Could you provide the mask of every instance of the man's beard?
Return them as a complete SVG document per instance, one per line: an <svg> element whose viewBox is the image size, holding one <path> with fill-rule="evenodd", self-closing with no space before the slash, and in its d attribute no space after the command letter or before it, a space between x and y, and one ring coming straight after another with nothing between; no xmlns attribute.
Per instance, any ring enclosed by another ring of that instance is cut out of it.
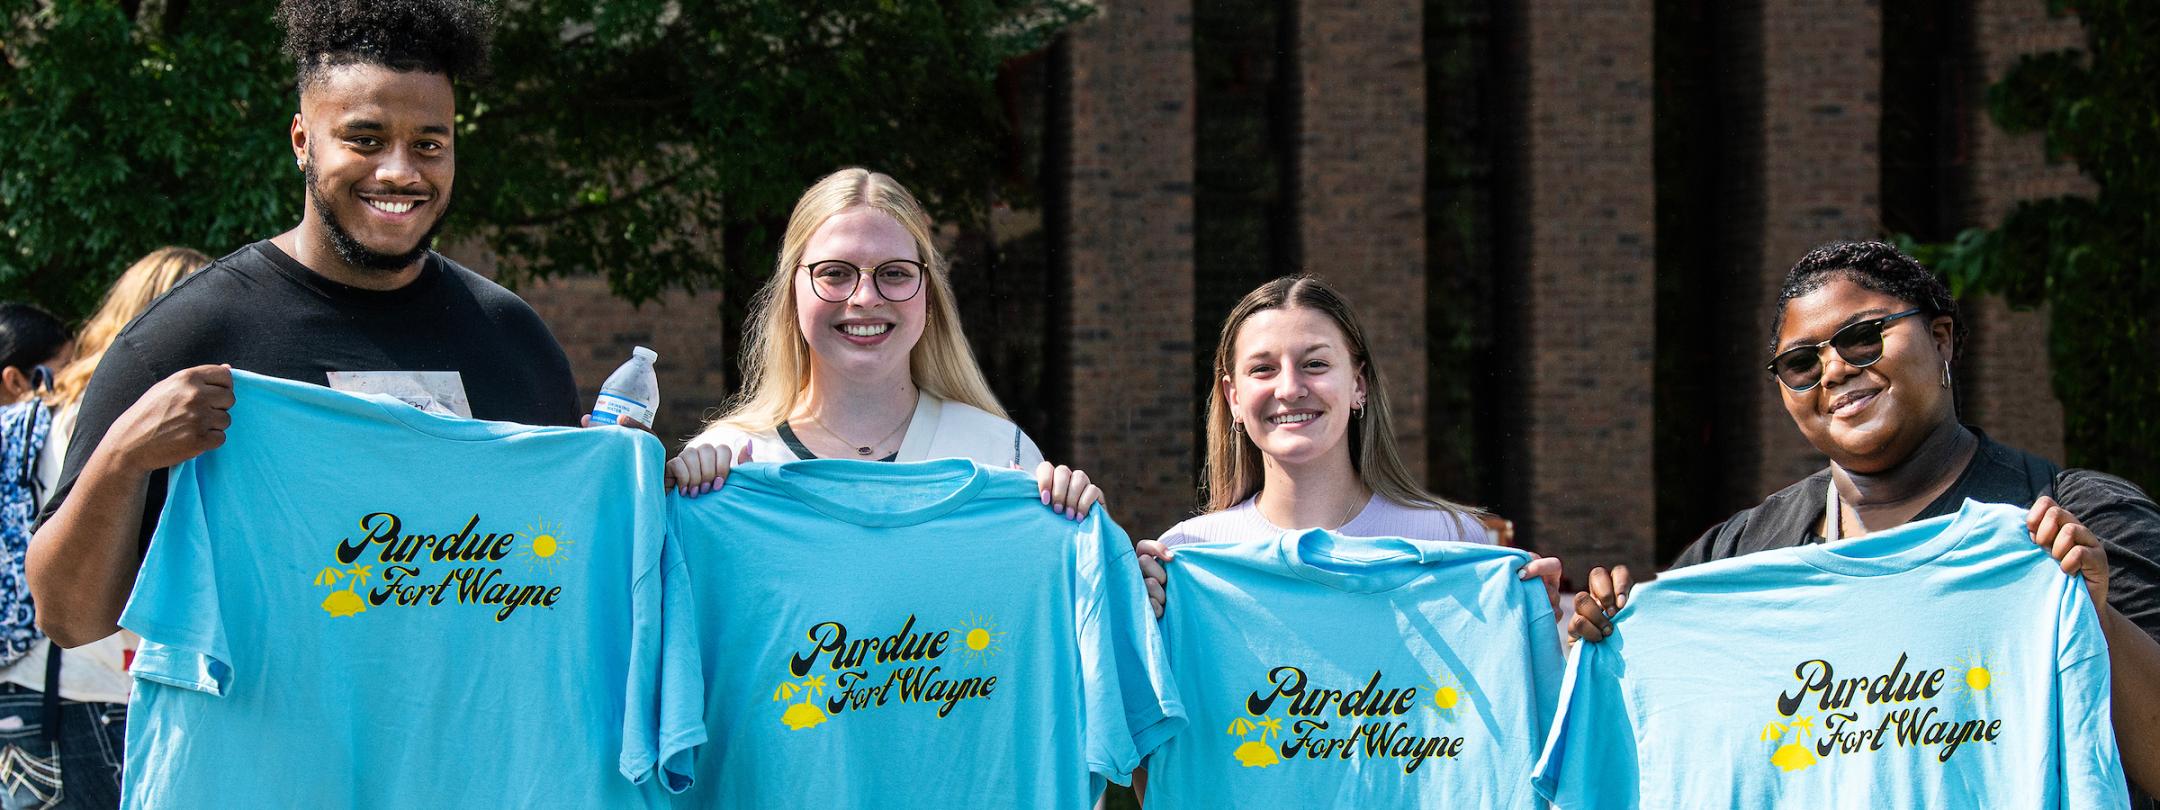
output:
<svg viewBox="0 0 2160 810"><path fill-rule="evenodd" d="M352 267L371 271L394 272L410 266L421 259L430 249L434 240L447 218L448 208L437 212L436 218L427 231L410 249L402 253L387 253L375 251L363 244L341 225L335 214L332 206L320 189L314 160L311 151L304 165L304 178L310 198L328 230L332 247L342 260ZM433 202L443 204L439 195Z"/></svg>

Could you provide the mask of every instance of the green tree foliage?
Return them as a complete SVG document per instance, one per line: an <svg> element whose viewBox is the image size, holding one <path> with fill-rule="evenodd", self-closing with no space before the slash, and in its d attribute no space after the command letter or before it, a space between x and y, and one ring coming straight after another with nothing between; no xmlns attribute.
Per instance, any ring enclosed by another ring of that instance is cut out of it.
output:
<svg viewBox="0 0 2160 810"><path fill-rule="evenodd" d="M1957 295L1995 291L2020 308L2049 304L2054 392L2064 405L2068 463L2122 475L2153 491L2160 486L2160 336L2155 320L2160 314L2160 80L2160 5L2147 0L2051 0L2052 13L2076 13L2086 31L2086 50L2027 55L1987 94L1994 122L2011 132L2042 131L2051 157L2072 160L2097 187L2095 196L2021 201L1996 229L1967 229L1952 244L1918 247L1919 258L1948 275Z"/></svg>
<svg viewBox="0 0 2160 810"><path fill-rule="evenodd" d="M993 87L1005 60L1043 47L1058 30L1089 12L1086 0L611 0L601 4L535 0L505 6L492 82L460 91L459 176L449 237L479 236L504 256L509 278L603 272L618 295L634 300L717 284L728 270L767 273L777 225L807 182L842 165L867 165L899 175L948 222L976 219L998 188L1006 122ZM0 292L80 312L130 260L163 243L189 244L216 254L296 224L304 192L285 143L295 104L291 64L279 56L271 2L0 0Z"/></svg>

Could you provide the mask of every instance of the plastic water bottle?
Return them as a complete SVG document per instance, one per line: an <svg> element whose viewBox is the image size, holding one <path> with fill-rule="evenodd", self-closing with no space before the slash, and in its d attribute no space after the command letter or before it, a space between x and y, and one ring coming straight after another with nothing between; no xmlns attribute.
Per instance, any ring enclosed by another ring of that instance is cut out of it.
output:
<svg viewBox="0 0 2160 810"><path fill-rule="evenodd" d="M654 364L658 354L648 348L640 346L634 348L632 358L616 369L605 381L590 414L593 424L617 424L619 419L627 418L649 427L653 425L658 403L658 390Z"/></svg>

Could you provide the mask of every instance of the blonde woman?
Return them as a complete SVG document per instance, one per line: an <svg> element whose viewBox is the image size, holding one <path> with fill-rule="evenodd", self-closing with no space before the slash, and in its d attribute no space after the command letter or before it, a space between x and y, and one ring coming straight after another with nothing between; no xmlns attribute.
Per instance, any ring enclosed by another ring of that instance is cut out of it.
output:
<svg viewBox="0 0 2160 810"><path fill-rule="evenodd" d="M65 780L63 807L117 806L125 712L132 684L126 665L139 639L123 631L67 652L57 671L61 718L44 718L45 723L60 721L60 764ZM123 327L181 279L212 261L207 255L183 247L163 247L139 259L122 274L75 337L73 359L58 368L42 398L52 414L50 432L34 463L40 498L52 492L58 480L86 388L105 352ZM0 670L0 698L12 701L27 695L28 704L7 706L8 712L41 710L42 695L51 687L47 662L54 650L50 641L41 638L21 657Z"/></svg>
<svg viewBox="0 0 2160 810"><path fill-rule="evenodd" d="M1220 335L1214 363L1216 379L1208 404L1205 511L1138 545L1151 601L1160 615L1165 573L1157 559L1170 559L1177 545L1265 536L1296 528L1323 528L1354 536L1490 542L1477 509L1454 503L1425 490L1407 470L1396 450L1388 397L1359 321L1341 295L1319 278L1300 275L1278 278L1250 292L1233 308ZM1550 597L1556 600L1560 567L1557 558L1540 558L1524 568L1522 578L1544 577Z"/></svg>
<svg viewBox="0 0 2160 810"><path fill-rule="evenodd" d="M821 458L904 461L962 457L987 466L1035 469L1045 502L1067 517L1079 520L1102 496L1083 472L1045 462L1035 443L1009 419L992 394L961 332L945 261L933 243L930 218L917 200L891 176L852 167L826 176L804 192L791 214L774 274L753 304L744 356L745 380L740 397L668 464L669 482L691 496L719 488L733 463Z"/></svg>

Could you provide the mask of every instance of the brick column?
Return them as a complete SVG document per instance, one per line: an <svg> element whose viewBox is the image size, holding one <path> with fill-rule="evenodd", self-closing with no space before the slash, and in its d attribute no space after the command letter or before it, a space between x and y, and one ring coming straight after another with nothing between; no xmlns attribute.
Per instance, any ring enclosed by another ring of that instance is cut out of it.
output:
<svg viewBox="0 0 2160 810"><path fill-rule="evenodd" d="M2096 192L2070 162L2048 164L2039 133L2012 136L1999 128L1985 115L1985 86L2002 78L2022 54L2082 47L2082 29L2074 18L2049 18L2044 3L2033 0L1975 0L1974 54L1980 65L1981 83L1970 89L1973 154L1970 220L1981 226L1997 226L2017 201ZM1962 358L1962 417L1988 431L1995 439L2060 462L2064 459L2063 407L2053 394L2047 350L2048 326L2046 311L2013 312L1999 296L1983 296L1959 302L1972 330Z"/></svg>
<svg viewBox="0 0 2160 810"><path fill-rule="evenodd" d="M1070 374L1072 459L1058 459L1087 470L1103 485L1115 516L1136 537L1151 536L1192 510L1196 503L1194 456L1198 396L1193 375L1193 200L1195 87L1190 6L1184 3L1107 0L1093 18L1077 27L1069 39L1069 155L1064 230L1069 275L1069 367L1052 372Z"/></svg>
<svg viewBox="0 0 2160 810"><path fill-rule="evenodd" d="M1651 571L1655 506L1652 395L1656 309L1652 70L1653 14L1650 0L1602 3L1591 6L1560 0L1533 0L1525 5L1527 120L1525 149L1526 308L1522 314L1528 364L1526 442L1529 449L1529 514L1517 517L1523 540L1565 559L1569 574L1579 583L1591 565L1625 564L1638 571Z"/></svg>
<svg viewBox="0 0 2160 810"><path fill-rule="evenodd" d="M1359 311L1377 364L1384 369L1399 451L1412 472L1422 477L1426 461L1425 231L1424 198L1426 148L1422 1L1418 0L1302 0L1298 6L1298 72L1300 84L1297 215L1305 268L1337 286Z"/></svg>
<svg viewBox="0 0 2160 810"><path fill-rule="evenodd" d="M1777 288L1787 270L1811 248L1828 241L1876 237L1879 226L1879 149L1882 17L1874 0L1792 0L1762 3L1762 237L1761 294L1755 302L1758 327L1752 339L1767 347ZM1757 375L1750 384L1756 386L1755 433L1761 456L1755 474L1755 497L1765 496L1821 468L1827 462L1801 437L1771 383Z"/></svg>

